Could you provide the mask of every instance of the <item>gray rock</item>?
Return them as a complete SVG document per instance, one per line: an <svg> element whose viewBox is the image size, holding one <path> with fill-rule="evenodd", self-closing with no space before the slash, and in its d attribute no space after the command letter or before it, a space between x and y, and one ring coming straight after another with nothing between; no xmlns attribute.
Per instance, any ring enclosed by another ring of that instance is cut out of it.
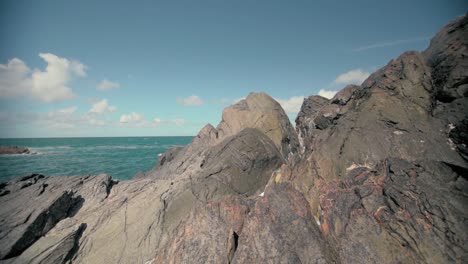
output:
<svg viewBox="0 0 468 264"><path fill-rule="evenodd" d="M332 104L345 105L352 99L354 92L360 89L360 86L354 85L347 85L346 87L341 90L330 100Z"/></svg>
<svg viewBox="0 0 468 264"><path fill-rule="evenodd" d="M296 126L299 131L309 130L309 136L302 138L305 151L301 158L282 167L280 181L289 182L304 194L311 207L311 213L320 224L321 232L338 253L342 263L452 263L463 262L468 253L464 234L468 227L466 222L467 186L466 176L468 167L464 150L466 119L468 114L466 95L452 92L468 72L466 68L466 15L445 27L431 42L431 46L423 53L407 52L370 76L360 87L355 89L350 98L340 111L341 116L333 121L325 120L321 130L300 121ZM326 106L303 118L320 118ZM440 91L450 91L453 97L448 100L440 97Z"/></svg>
<svg viewBox="0 0 468 264"><path fill-rule="evenodd" d="M276 184L272 182L266 189L263 197L258 197L252 212L247 216L241 233L239 237L238 246L233 259L233 263L335 263L340 261L333 247L331 247L321 233L310 212L310 208L304 196L289 184L285 183Z"/></svg>
<svg viewBox="0 0 468 264"><path fill-rule="evenodd" d="M73 191L63 189L59 191L49 192L45 193L48 186L47 180L39 175L32 178L35 182L31 184L22 184L26 179L21 179L17 182L5 187L7 193L0 198L2 209L0 213L0 219L2 219L2 224L0 228L0 259L15 257L19 255L32 244L54 227L57 222L67 217L72 208L80 203L81 197L75 196ZM17 206L23 204L25 206Z"/></svg>
<svg viewBox="0 0 468 264"><path fill-rule="evenodd" d="M468 84L468 62L466 58L468 55L467 45L468 47L468 37L466 33L468 21L468 17L465 15L458 18L440 30L432 40L430 46L424 51L424 55L432 69L432 77L434 85L435 95L435 99L445 103L449 103L455 99L467 96L466 91L466 84Z"/></svg>
<svg viewBox="0 0 468 264"><path fill-rule="evenodd" d="M34 154L27 148L15 146L0 146L0 155L4 155L21 154Z"/></svg>
<svg viewBox="0 0 468 264"><path fill-rule="evenodd" d="M221 122L217 127L218 142L228 136L234 135L245 128L254 128L263 133L272 140L286 159L291 154L297 151L299 143L293 127L290 123L286 114L279 104L269 96L263 93L251 93L246 98L231 106L224 109Z"/></svg>

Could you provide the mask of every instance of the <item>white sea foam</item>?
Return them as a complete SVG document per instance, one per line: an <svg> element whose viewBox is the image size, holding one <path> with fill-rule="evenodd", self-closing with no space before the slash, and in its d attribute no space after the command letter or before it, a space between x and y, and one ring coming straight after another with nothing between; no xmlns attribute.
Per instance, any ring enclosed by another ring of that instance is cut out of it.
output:
<svg viewBox="0 0 468 264"><path fill-rule="evenodd" d="M70 146L48 146L46 147L26 147L29 149L39 149L43 150L56 149L69 149L73 148Z"/></svg>
<svg viewBox="0 0 468 264"><path fill-rule="evenodd" d="M93 150L96 149L151 149L156 148L159 146L151 145L107 145L103 146L95 146L85 147Z"/></svg>
<svg viewBox="0 0 468 264"><path fill-rule="evenodd" d="M25 157L30 156L43 155L43 153L39 152L32 152L28 153L14 154L0 154L0 156L4 157L13 156L23 156Z"/></svg>

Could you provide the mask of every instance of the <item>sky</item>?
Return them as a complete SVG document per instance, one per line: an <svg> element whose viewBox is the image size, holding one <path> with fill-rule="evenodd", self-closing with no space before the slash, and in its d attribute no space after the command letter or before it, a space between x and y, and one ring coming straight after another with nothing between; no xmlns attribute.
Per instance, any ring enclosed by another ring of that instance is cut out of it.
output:
<svg viewBox="0 0 468 264"><path fill-rule="evenodd" d="M370 74L407 50L422 51L428 46L430 39L445 24L466 12L468 5L464 0L382 1L292 1L260 0L140 1L48 0L40 1L2 0L0 7L0 138L23 137L166 136L196 135L206 123L218 125L224 108L253 92L265 92L280 102L292 121L296 117L304 97L319 94L328 98L348 84L360 84Z"/></svg>

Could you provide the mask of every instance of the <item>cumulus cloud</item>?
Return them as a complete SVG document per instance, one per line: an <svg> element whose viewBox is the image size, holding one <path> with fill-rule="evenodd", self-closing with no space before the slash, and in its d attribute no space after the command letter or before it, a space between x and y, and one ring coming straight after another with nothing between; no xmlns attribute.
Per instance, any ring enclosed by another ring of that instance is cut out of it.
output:
<svg viewBox="0 0 468 264"><path fill-rule="evenodd" d="M175 125L180 126L184 124L186 120L178 118L174 119L170 119L166 120L159 118L154 118L153 121L154 124L157 125Z"/></svg>
<svg viewBox="0 0 468 264"><path fill-rule="evenodd" d="M353 50L354 51L356 52L363 51L371 49L380 48L391 46L394 46L409 43L422 41L426 41L430 40L430 37L418 37L420 38L415 38L403 39L392 41L376 43L364 46L359 47Z"/></svg>
<svg viewBox="0 0 468 264"><path fill-rule="evenodd" d="M57 110L58 113L65 114L74 114L72 113L76 112L77 108L76 106L73 106L71 107Z"/></svg>
<svg viewBox="0 0 468 264"><path fill-rule="evenodd" d="M337 85L340 84L345 84L345 85L349 84L353 84L360 85L370 74L370 72L367 72L360 69L354 69L339 75L334 81L333 84Z"/></svg>
<svg viewBox="0 0 468 264"><path fill-rule="evenodd" d="M92 104L92 106L88 113L94 114L98 114L111 113L116 111L117 109L117 107L109 105L108 101L107 99L103 99L100 101L98 101Z"/></svg>
<svg viewBox="0 0 468 264"><path fill-rule="evenodd" d="M18 97L23 95L27 95L31 89L32 81L28 77L31 71L24 62L16 58L10 60L7 65L0 64L0 96L4 98L11 98Z"/></svg>
<svg viewBox="0 0 468 264"><path fill-rule="evenodd" d="M184 98L177 98L177 103L184 106L200 106L204 104L203 100L200 97L196 95L194 95Z"/></svg>
<svg viewBox="0 0 468 264"><path fill-rule="evenodd" d="M17 58L12 59L6 64L0 64L0 97L6 98L25 97L30 97L46 103L54 101L72 99L76 96L68 85L74 78L86 76L86 66L78 61L62 58L50 53L40 53L39 56L48 64L44 70L36 69L32 70L21 60Z"/></svg>
<svg viewBox="0 0 468 264"><path fill-rule="evenodd" d="M224 105L228 104L232 102L232 99L226 98L222 98L218 99L213 99L212 98L211 103L220 105Z"/></svg>
<svg viewBox="0 0 468 264"><path fill-rule="evenodd" d="M86 126L101 126L105 125L110 124L110 121L92 113L87 113L83 115L76 115L77 106L73 106L71 107L65 108L52 111L45 113L40 113L34 114L36 120L30 120L34 123L40 124L42 126L46 126L56 128L74 128Z"/></svg>
<svg viewBox="0 0 468 264"><path fill-rule="evenodd" d="M321 89L318 94L319 95L326 98L330 99L334 97L334 96L338 91L329 90Z"/></svg>
<svg viewBox="0 0 468 264"><path fill-rule="evenodd" d="M240 102L240 101L245 99L247 97L242 97L240 98L235 99L234 98L233 103L237 103Z"/></svg>
<svg viewBox="0 0 468 264"><path fill-rule="evenodd" d="M107 91L115 89L120 87L120 84L117 82L113 82L109 80L105 79L104 79L97 85L97 89L101 91Z"/></svg>
<svg viewBox="0 0 468 264"><path fill-rule="evenodd" d="M172 125L181 126L185 124L185 120L180 118L170 119L163 119L159 117L154 118L150 121L145 120L143 115L139 113L133 112L129 114L120 115L121 116L117 126L132 127L155 128L165 126L170 126Z"/></svg>
<svg viewBox="0 0 468 264"><path fill-rule="evenodd" d="M37 125L41 128L49 127L55 129L66 129L73 128L83 123L82 118L75 115L77 109L76 105L68 108L59 109L47 112L0 112L0 120L1 126L17 126L21 124Z"/></svg>
<svg viewBox="0 0 468 264"><path fill-rule="evenodd" d="M131 112L133 113L121 115L119 123L137 123L143 121L143 115L140 114L135 112Z"/></svg>
<svg viewBox="0 0 468 264"><path fill-rule="evenodd" d="M88 116L83 116L83 120L84 120L89 124L95 126L103 126L109 123L109 121L107 120L100 119L87 115Z"/></svg>
<svg viewBox="0 0 468 264"><path fill-rule="evenodd" d="M174 124L178 126L180 126L184 124L185 124L185 120L183 119L177 118L179 119L174 119L170 120L170 123Z"/></svg>
<svg viewBox="0 0 468 264"><path fill-rule="evenodd" d="M297 113L299 112L303 102L304 98L304 96L294 96L290 98L285 100L281 99L274 99L279 102L282 107L285 111L286 113L291 114Z"/></svg>

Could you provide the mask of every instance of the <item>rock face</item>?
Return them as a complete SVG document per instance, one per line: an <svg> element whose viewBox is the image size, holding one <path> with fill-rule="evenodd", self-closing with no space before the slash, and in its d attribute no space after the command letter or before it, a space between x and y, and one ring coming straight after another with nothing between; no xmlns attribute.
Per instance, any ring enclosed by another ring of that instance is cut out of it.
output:
<svg viewBox="0 0 468 264"><path fill-rule="evenodd" d="M468 77L467 50L467 17L463 16L443 28L424 52L406 52L373 74L361 85L348 85L330 100L319 96L305 98L294 129L280 105L267 95L254 93L223 111L223 119L216 128L209 124L204 127L188 146L173 148L160 156L156 167L130 181L118 182L106 174L83 177L48 177L36 174L0 184L0 263L432 263L463 263L468 257L467 237L468 223L468 154L467 149L468 105L466 88Z"/></svg>

